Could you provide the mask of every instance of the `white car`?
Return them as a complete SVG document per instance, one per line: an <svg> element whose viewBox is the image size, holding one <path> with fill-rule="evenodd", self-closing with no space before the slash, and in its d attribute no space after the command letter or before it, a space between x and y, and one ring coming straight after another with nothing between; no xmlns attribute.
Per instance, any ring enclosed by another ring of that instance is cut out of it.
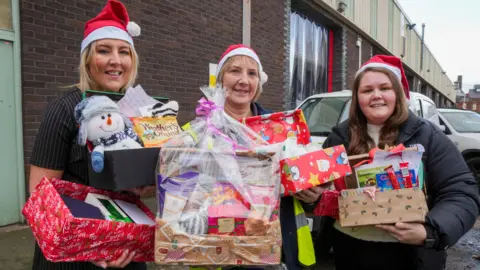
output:
<svg viewBox="0 0 480 270"><path fill-rule="evenodd" d="M304 100L298 107L298 108L303 110L307 124L309 128L313 142L322 144L334 126L346 120L349 116L349 111L351 102L352 90L344 90L342 91L313 95ZM416 115L429 120L440 126L439 118L439 114L434 102L429 98L419 93L414 92L410 92L410 102L409 107Z"/></svg>
<svg viewBox="0 0 480 270"><path fill-rule="evenodd" d="M451 139L461 152L466 162L480 186L480 116L478 113L471 111L459 109L437 109L440 113L440 124L445 127L444 131L449 138Z"/></svg>

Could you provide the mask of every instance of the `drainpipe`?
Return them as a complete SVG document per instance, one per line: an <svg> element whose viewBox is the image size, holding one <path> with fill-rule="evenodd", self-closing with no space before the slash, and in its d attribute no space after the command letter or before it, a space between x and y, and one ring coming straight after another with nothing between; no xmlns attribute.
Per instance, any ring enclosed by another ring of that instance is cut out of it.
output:
<svg viewBox="0 0 480 270"><path fill-rule="evenodd" d="M360 68L362 64L362 40L360 36L358 35L356 43L357 48L358 46L359 59L358 68Z"/></svg>
<svg viewBox="0 0 480 270"><path fill-rule="evenodd" d="M420 70L423 70L424 51L424 35L425 23L422 24L422 29L421 46L421 53L420 66Z"/></svg>
<svg viewBox="0 0 480 270"><path fill-rule="evenodd" d="M17 157L17 166L18 164L17 173L18 179L13 179L18 181L18 196L20 209L21 210L26 201L26 187L25 183L24 160L23 131L22 102L21 66L20 23L20 0L11 0L12 14L12 21L14 32L13 54L14 60L14 80L15 90L14 94L15 102L15 116L17 140L16 139ZM24 221L24 217L20 211L19 215L19 219L22 224Z"/></svg>
<svg viewBox="0 0 480 270"><path fill-rule="evenodd" d="M242 35L242 43L247 46L251 47L251 0L243 0L243 14Z"/></svg>

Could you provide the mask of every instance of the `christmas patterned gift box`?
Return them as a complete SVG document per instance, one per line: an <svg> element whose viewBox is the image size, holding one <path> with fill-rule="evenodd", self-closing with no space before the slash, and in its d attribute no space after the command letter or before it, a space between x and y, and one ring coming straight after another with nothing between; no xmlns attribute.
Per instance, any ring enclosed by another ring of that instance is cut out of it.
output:
<svg viewBox="0 0 480 270"><path fill-rule="evenodd" d="M273 188L259 186L249 185L245 192L248 200L231 184L224 182L217 182L216 186L213 190L212 195L212 204L208 209L208 223L209 227L208 232L210 234L243 236L247 234L246 224L248 225L248 219L255 213L273 213L269 221L275 221L278 217L278 209L279 205L271 205L276 200L271 200L271 194L273 194ZM251 220L255 220L253 217Z"/></svg>
<svg viewBox="0 0 480 270"><path fill-rule="evenodd" d="M56 262L81 261L115 260L126 250L135 251L136 255L133 260L138 262L154 260L154 241L155 225L138 224L127 222L115 222L107 220L74 217L62 198L64 196L83 201L89 193L100 194L137 205L153 222L154 216L148 208L138 199L133 195L101 190L70 182L55 179L51 180L45 177L41 181L24 206L22 212L32 230L34 236L44 255L49 261Z"/></svg>
<svg viewBox="0 0 480 270"><path fill-rule="evenodd" d="M223 235L221 234L234 235L245 235L245 230L244 223L249 213L249 203L243 199L241 195L232 184L217 182L215 187L211 195L212 203L208 208L208 234L216 234Z"/></svg>
<svg viewBox="0 0 480 270"><path fill-rule="evenodd" d="M299 156L283 159L280 161L281 173L281 192L284 196L288 196L310 188L316 186L332 181L351 174L352 173L344 145L340 145L329 148L311 152Z"/></svg>
<svg viewBox="0 0 480 270"><path fill-rule="evenodd" d="M421 189L417 188L408 188L378 192L374 191L376 187L368 187L373 188L370 193L365 189L350 189L342 190L338 200L340 226L345 227L384 224L394 224L397 222L417 222L421 223L425 222L425 217L428 212L428 208L426 202L425 195Z"/></svg>
<svg viewBox="0 0 480 270"><path fill-rule="evenodd" d="M241 121L258 134L266 141L271 144L284 142L289 137L297 137L297 144L308 144L310 141L310 134L302 110L301 109L284 112L280 112L264 115L245 118Z"/></svg>

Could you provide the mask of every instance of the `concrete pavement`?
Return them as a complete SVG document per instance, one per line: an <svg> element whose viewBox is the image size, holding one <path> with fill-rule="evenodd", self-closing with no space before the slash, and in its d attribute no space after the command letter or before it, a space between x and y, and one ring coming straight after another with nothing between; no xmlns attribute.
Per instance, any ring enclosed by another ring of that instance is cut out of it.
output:
<svg viewBox="0 0 480 270"><path fill-rule="evenodd" d="M31 265L33 257L34 247L34 239L29 227L25 225L16 225L0 228L0 269L17 270L24 270L31 269ZM479 219L473 229L466 235L453 247L449 251L447 270L474 269L480 269L480 260L473 259L471 255L480 254L480 220ZM329 270L334 270L333 260L329 260L318 265L316 269ZM144 201L151 209L155 211L155 198L150 198ZM152 262L147 269L155 269L159 270L164 267L155 267Z"/></svg>

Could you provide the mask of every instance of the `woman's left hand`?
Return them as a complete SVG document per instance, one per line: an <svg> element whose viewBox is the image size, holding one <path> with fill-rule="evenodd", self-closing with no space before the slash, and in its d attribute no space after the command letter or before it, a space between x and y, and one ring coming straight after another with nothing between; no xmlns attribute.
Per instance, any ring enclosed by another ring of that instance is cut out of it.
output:
<svg viewBox="0 0 480 270"><path fill-rule="evenodd" d="M331 182L329 183L318 186L313 187L307 190L300 191L300 192L293 195L295 198L306 203L313 203L317 201L323 192L327 189L328 189L331 184Z"/></svg>
<svg viewBox="0 0 480 270"><path fill-rule="evenodd" d="M97 266L105 269L110 268L124 268L132 261L135 256L135 252L130 252L127 250L122 253L122 254L119 258L113 261L94 261L90 262Z"/></svg>
<svg viewBox="0 0 480 270"><path fill-rule="evenodd" d="M155 190L156 186L154 185L150 186L145 186L137 188L131 189L128 190L136 194L137 196L142 197L150 197L154 195L155 195Z"/></svg>
<svg viewBox="0 0 480 270"><path fill-rule="evenodd" d="M419 223L406 223L398 222L394 225L376 225L376 227L384 230L401 242L401 243L413 245L423 245L426 238L427 234L426 230L423 224Z"/></svg>

